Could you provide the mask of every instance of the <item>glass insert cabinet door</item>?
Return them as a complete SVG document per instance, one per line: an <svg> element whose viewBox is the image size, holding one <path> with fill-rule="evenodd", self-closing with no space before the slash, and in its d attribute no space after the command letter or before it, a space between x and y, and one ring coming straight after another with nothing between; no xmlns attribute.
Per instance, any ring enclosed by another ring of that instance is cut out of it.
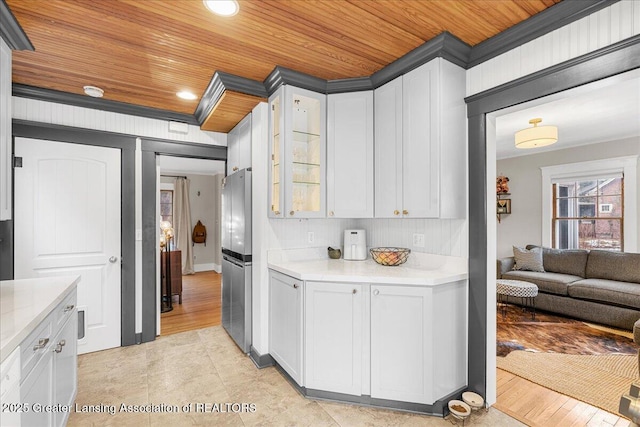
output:
<svg viewBox="0 0 640 427"><path fill-rule="evenodd" d="M326 188L325 182L326 164L326 95L286 85L278 89L270 99L270 173L269 216L279 218L313 218L325 216Z"/></svg>

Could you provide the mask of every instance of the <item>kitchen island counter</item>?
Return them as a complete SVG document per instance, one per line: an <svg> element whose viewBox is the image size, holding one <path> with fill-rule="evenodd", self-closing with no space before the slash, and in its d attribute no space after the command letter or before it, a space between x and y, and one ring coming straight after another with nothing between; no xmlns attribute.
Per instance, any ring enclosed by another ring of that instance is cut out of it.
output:
<svg viewBox="0 0 640 427"><path fill-rule="evenodd" d="M56 277L26 279L6 281L0 281L0 362L4 361L37 326L46 318L48 314L74 290L80 280L80 276L62 276Z"/></svg>

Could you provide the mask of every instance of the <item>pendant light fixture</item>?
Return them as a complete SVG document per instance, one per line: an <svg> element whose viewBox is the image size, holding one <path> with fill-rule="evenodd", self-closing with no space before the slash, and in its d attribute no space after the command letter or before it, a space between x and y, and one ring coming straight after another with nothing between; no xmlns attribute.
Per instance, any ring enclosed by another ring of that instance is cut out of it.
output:
<svg viewBox="0 0 640 427"><path fill-rule="evenodd" d="M524 129L516 132L515 135L515 147L523 149L536 148L554 144L558 139L558 130L556 126L538 126L538 124L542 122L542 118L535 118L528 121L533 127Z"/></svg>

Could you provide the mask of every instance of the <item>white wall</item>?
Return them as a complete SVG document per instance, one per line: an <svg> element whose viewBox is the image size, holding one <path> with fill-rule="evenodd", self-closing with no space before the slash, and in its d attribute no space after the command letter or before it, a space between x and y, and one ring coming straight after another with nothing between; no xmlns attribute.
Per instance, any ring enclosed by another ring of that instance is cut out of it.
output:
<svg viewBox="0 0 640 427"><path fill-rule="evenodd" d="M221 248L216 248L214 243L216 234L220 234L219 224L216 223L216 212L220 210L220 200L215 199L216 194L215 187L216 180L214 176L198 175L185 175L190 181L190 195L191 219L192 227L196 226L198 219L207 228L207 244L193 244L194 267L195 271L205 271L219 269L220 263L219 256ZM218 262L216 262L216 255L218 255Z"/></svg>
<svg viewBox="0 0 640 427"><path fill-rule="evenodd" d="M631 37L640 33L640 1L634 0L622 0L610 6L507 52L472 68L467 71L467 95L475 94L560 63Z"/></svg>
<svg viewBox="0 0 640 427"><path fill-rule="evenodd" d="M167 121L140 117L48 102L24 98L13 97L13 118L30 121L120 133L141 137L157 138L178 141L199 143L222 146L226 146L226 133L202 131L198 126L189 125L187 134L169 132L169 122Z"/></svg>
<svg viewBox="0 0 640 427"><path fill-rule="evenodd" d="M640 138L636 137L621 140L605 142L578 147L506 159L497 161L497 173L508 176L512 203L512 213L508 215L503 215L501 221L497 226L497 257L513 256L512 245L523 246L530 244L542 244L542 176L540 167L606 159L640 154ZM640 170L638 170L636 188L640 188ZM637 211L640 212L640 202L638 202ZM640 232L638 238L640 240Z"/></svg>

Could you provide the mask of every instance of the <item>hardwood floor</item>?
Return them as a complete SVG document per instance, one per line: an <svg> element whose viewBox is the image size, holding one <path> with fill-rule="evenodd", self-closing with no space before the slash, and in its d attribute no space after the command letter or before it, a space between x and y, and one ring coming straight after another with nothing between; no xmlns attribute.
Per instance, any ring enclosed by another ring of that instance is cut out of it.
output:
<svg viewBox="0 0 640 427"><path fill-rule="evenodd" d="M161 314L161 335L168 335L221 324L221 275L214 271L198 272L193 275L186 275L182 277L183 292L182 297L182 304L178 304L178 297L173 298L173 311Z"/></svg>
<svg viewBox="0 0 640 427"><path fill-rule="evenodd" d="M497 369L497 400L495 408L530 426L550 427L581 426L627 427L631 425L629 420L602 410L598 408L548 389L502 370Z"/></svg>

